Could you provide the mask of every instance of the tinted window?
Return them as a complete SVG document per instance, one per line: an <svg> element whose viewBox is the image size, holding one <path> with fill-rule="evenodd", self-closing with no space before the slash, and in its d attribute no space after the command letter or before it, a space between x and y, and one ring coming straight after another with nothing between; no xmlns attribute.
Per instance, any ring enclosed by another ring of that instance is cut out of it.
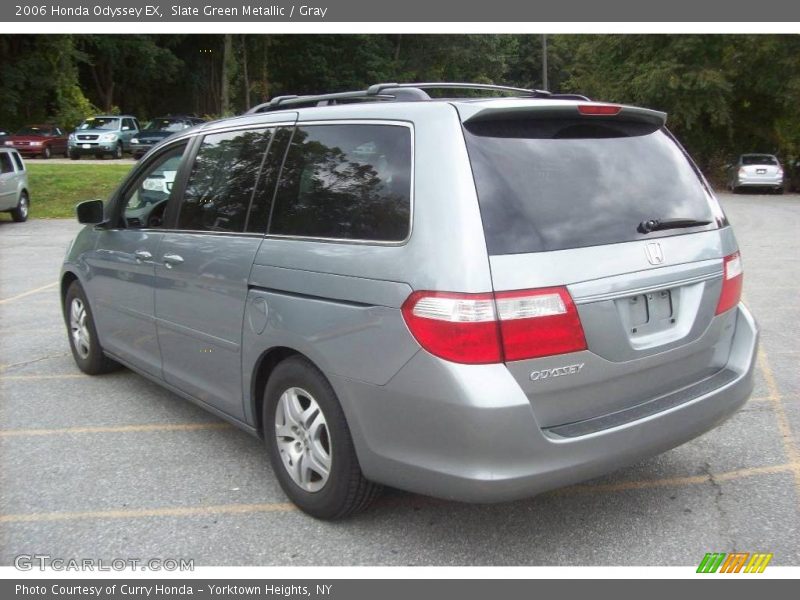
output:
<svg viewBox="0 0 800 600"><path fill-rule="evenodd" d="M145 131L154 131L177 132L186 128L190 125L182 120L163 118L165 119L155 119L149 122L145 127Z"/></svg>
<svg viewBox="0 0 800 600"><path fill-rule="evenodd" d="M288 151L278 187L270 228L270 234L360 240L401 241L408 235L410 222L411 152L411 134L408 128L400 126L366 125L322 125L297 128Z"/></svg>
<svg viewBox="0 0 800 600"><path fill-rule="evenodd" d="M668 230L643 235L637 231L638 224L644 220L679 218L713 221L706 229L716 227L709 197L694 169L678 146L664 131L640 124L609 121L588 123L580 119L545 119L541 120L480 122L464 127L474 175L489 253L493 255L547 251L606 244L690 232L698 229Z"/></svg>
<svg viewBox="0 0 800 600"><path fill-rule="evenodd" d="M9 154L3 151L0 155L0 173L14 173L14 168Z"/></svg>
<svg viewBox="0 0 800 600"><path fill-rule="evenodd" d="M291 137L292 130L288 128L279 128L274 134L268 150L266 159L263 164L261 176L251 203L246 229L249 232L265 233L267 229L267 224L272 201L275 190L276 181L285 153L287 145Z"/></svg>
<svg viewBox="0 0 800 600"><path fill-rule="evenodd" d="M186 187L179 215L178 229L241 232L245 230L250 203L263 158L269 142L271 130L234 131L205 136L197 155Z"/></svg>
<svg viewBox="0 0 800 600"><path fill-rule="evenodd" d="M18 171L24 171L24 166L22 160L20 156L17 152L13 152L12 155Z"/></svg>
<svg viewBox="0 0 800 600"><path fill-rule="evenodd" d="M16 135L21 136L47 136L52 135L52 130L46 127L28 126L29 127L24 127L16 132Z"/></svg>
<svg viewBox="0 0 800 600"><path fill-rule="evenodd" d="M777 161L775 157L770 155L746 155L742 157L742 165L778 165Z"/></svg>

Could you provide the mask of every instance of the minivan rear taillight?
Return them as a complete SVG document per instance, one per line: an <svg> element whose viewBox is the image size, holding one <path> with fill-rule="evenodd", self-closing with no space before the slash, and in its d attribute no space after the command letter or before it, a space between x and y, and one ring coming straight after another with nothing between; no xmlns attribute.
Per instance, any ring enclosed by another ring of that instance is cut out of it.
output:
<svg viewBox="0 0 800 600"><path fill-rule="evenodd" d="M716 310L716 314L718 315L734 307L739 303L741 296L743 280L743 272L740 253L738 251L724 258L724 269L722 289Z"/></svg>
<svg viewBox="0 0 800 600"><path fill-rule="evenodd" d="M403 305L402 312L409 329L421 346L434 355L455 362L470 364L482 364L521 360L578 351L586 349L585 337L576 308L565 287L478 294L466 294L422 291L412 293Z"/></svg>

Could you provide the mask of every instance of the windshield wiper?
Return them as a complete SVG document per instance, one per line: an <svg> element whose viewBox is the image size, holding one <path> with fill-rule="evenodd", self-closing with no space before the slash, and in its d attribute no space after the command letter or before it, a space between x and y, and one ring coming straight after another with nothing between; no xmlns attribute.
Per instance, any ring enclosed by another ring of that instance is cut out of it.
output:
<svg viewBox="0 0 800 600"><path fill-rule="evenodd" d="M657 231L672 229L686 228L709 225L712 222L708 220L700 220L684 218L674 218L661 220L657 219L653 219L640 222L636 230L642 234L646 234Z"/></svg>

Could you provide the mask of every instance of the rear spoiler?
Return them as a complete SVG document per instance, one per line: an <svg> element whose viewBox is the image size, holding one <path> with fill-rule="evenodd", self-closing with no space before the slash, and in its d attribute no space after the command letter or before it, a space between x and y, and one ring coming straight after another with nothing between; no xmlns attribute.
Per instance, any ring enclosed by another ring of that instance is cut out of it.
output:
<svg viewBox="0 0 800 600"><path fill-rule="evenodd" d="M644 123L659 128L665 125L667 118L666 113L649 109L631 106L589 102L578 102L547 104L542 100L538 100L534 103L521 103L517 101L501 101L487 105L483 104L458 104L457 108L463 123L499 120L521 120L563 118L580 118Z"/></svg>

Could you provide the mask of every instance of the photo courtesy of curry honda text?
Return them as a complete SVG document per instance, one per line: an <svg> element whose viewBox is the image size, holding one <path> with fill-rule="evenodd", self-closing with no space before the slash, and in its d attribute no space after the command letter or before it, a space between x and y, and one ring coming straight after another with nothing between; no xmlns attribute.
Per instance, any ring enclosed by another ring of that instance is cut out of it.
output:
<svg viewBox="0 0 800 600"><path fill-rule="evenodd" d="M593 102L581 96L475 84L375 84L367 90L316 96L277 97L243 115L182 130L150 149L107 203L89 200L77 206L78 219L87 225L68 248L61 279L64 317L75 362L88 375L126 366L263 439L275 474L288 498L318 518L337 519L369 506L383 485L462 502L493 502L517 499L590 478L675 447L717 426L743 405L751 392L758 333L754 320L741 301L742 263L734 234L708 184L665 126L666 114L642 108Z"/></svg>

